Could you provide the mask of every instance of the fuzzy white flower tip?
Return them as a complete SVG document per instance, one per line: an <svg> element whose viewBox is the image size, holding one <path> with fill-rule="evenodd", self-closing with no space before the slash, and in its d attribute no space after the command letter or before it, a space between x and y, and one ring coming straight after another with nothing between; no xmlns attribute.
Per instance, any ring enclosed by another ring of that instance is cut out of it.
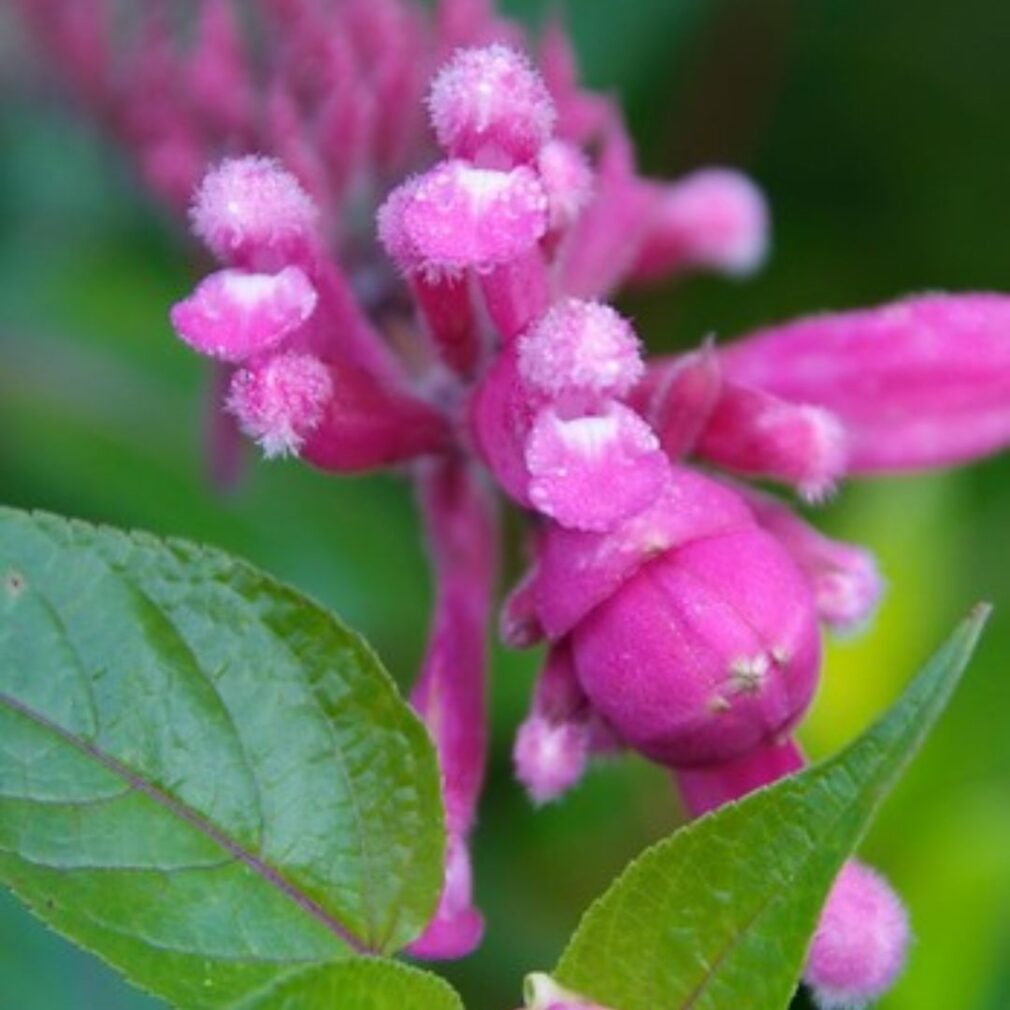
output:
<svg viewBox="0 0 1010 1010"><path fill-rule="evenodd" d="M517 777L537 806L556 799L578 782L584 772L588 758L588 732L585 726L567 722L556 724L539 715L532 715L523 723L518 732L513 752L513 758Z"/></svg>
<svg viewBox="0 0 1010 1010"><path fill-rule="evenodd" d="M902 903L890 886L880 875L858 861L850 860L843 869L832 888L810 950L804 980L811 987L816 1003L824 1010L854 1010L865 1006L882 995L893 983L903 966L910 937L907 913Z"/></svg>
<svg viewBox="0 0 1010 1010"><path fill-rule="evenodd" d="M333 383L327 366L312 355L288 351L251 367L240 370L233 378L226 406L235 416L244 432L259 443L268 458L299 454L306 438L320 425L333 392Z"/></svg>
<svg viewBox="0 0 1010 1010"><path fill-rule="evenodd" d="M556 305L519 341L519 373L526 386L550 398L572 393L598 397L623 396L637 383L644 373L639 342L630 324L609 306L603 303L568 299Z"/></svg>
<svg viewBox="0 0 1010 1010"><path fill-rule="evenodd" d="M531 160L551 135L556 117L553 102L539 74L521 52L496 43L487 47L460 49L434 79L428 101L432 124L439 143L452 157L476 157L484 148L493 148L518 161Z"/></svg>
<svg viewBox="0 0 1010 1010"><path fill-rule="evenodd" d="M215 255L224 260L260 252L287 253L304 245L313 236L318 216L316 205L292 174L288 172L274 159L252 155L223 161L207 173L195 195L190 214L193 231Z"/></svg>

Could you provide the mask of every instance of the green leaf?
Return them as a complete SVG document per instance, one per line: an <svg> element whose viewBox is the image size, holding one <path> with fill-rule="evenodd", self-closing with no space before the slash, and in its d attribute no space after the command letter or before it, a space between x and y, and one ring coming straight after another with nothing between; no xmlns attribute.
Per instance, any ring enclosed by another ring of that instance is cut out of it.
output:
<svg viewBox="0 0 1010 1010"><path fill-rule="evenodd" d="M319 606L240 561L199 546L4 509L0 511L0 878L48 924L111 963L142 988L195 1010L228 1006L296 968L365 953L392 953L418 934L434 909L441 886L443 834L437 766L429 739L366 644Z"/></svg>
<svg viewBox="0 0 1010 1010"><path fill-rule="evenodd" d="M235 1010L463 1010L463 1004L453 989L436 975L397 962L371 958L307 968L296 972L272 985L265 991L242 1002Z"/></svg>
<svg viewBox="0 0 1010 1010"><path fill-rule="evenodd" d="M619 1010L784 1010L793 994L824 899L837 872L858 843L874 813L944 709L970 657L989 610L979 606L942 647L883 719L835 758L726 807L677 832L639 857L587 912L554 973L563 986Z"/></svg>

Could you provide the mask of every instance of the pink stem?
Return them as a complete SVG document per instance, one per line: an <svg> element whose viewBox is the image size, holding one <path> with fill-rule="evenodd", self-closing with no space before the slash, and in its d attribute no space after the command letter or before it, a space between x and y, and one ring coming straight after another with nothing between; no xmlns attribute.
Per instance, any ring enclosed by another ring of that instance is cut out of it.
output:
<svg viewBox="0 0 1010 1010"><path fill-rule="evenodd" d="M497 565L497 519L494 502L475 470L457 459L440 459L418 467L417 488L427 541L431 550L437 585L435 616L422 672L412 694L412 702L432 733L441 765L449 845L446 886L437 914L410 951L417 956L437 959L463 956L476 946L482 933L482 919L471 903L467 839L473 826L484 773L487 742L486 683L486 637Z"/></svg>

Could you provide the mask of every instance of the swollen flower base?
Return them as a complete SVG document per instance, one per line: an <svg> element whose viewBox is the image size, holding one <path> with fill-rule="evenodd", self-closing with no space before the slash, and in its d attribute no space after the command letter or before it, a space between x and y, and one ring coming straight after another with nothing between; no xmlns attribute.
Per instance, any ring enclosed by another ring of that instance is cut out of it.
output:
<svg viewBox="0 0 1010 1010"><path fill-rule="evenodd" d="M1010 437L1010 298L987 294L921 296L876 309L817 316L651 363L632 324L605 302L619 287L697 268L739 276L759 267L768 244L767 210L757 187L731 169L703 169L670 184L640 177L617 109L579 87L568 42L556 26L543 39L536 64L523 53L524 33L478 0L443 0L430 17L404 0L263 0L251 6L268 30L256 61L228 0L205 0L192 49L176 42L157 5L144 15L134 54L119 60L99 3L91 19L81 19L77 0L19 0L32 26L91 105L128 145L151 188L176 209L188 203L193 231L221 266L171 311L180 338L217 363L220 405L268 456L292 455L333 474L397 465L415 481L438 585L431 641L412 701L431 730L441 761L449 838L445 888L437 914L412 951L429 958L464 956L480 942L483 921L473 902L469 844L482 780L486 739L485 634L491 620L498 536L494 487L526 511L532 568L504 605L499 627L510 646L547 645L545 666L515 748L517 774L537 804L553 800L576 782L595 755L631 747L670 769L695 817L799 768L803 760L791 737L815 693L821 670L821 626L849 631L869 620L883 586L870 552L825 538L781 498L747 488L742 478L761 477L816 503L847 477L953 464L1001 449ZM806 978L823 1007L859 1006L890 986L903 961L909 932L900 901L878 875L854 861L837 878L811 949ZM591 1006L542 978L530 984L530 1005L542 1010ZM228 459L229 426L219 425L215 458Z"/></svg>

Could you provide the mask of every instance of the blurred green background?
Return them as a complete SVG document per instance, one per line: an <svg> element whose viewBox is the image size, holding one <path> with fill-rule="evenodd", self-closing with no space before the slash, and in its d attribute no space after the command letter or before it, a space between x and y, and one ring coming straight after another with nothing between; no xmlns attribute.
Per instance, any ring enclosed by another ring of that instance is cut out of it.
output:
<svg viewBox="0 0 1010 1010"><path fill-rule="evenodd" d="M796 313L870 303L923 289L1010 288L1010 59L1010 4L994 0L577 0L565 8L591 83L621 93L648 170L667 176L710 161L745 165L771 195L775 225L774 258L761 276L744 284L699 278L626 300L653 348L684 346ZM239 493L222 499L204 481L200 444L204 372L168 331L165 309L190 286L185 235L146 204L122 159L40 81L0 11L0 501L210 542L238 553L327 602L370 638L401 683L408 683L422 649L430 589L408 492L395 478L334 481L293 463L253 464ZM849 486L820 516L828 529L877 550L890 586L875 626L858 639L831 643L826 681L803 737L815 757L834 751L880 711L971 602L986 597L998 608L977 660L949 715L878 821L863 851L892 878L910 905L917 939L907 974L881 1006L889 1010L1007 1010L1010 997L1010 462L1005 456L964 471ZM477 888L488 919L487 943L475 957L444 969L474 1010L504 1010L517 1004L524 972L552 965L582 911L632 855L679 823L676 799L662 773L631 757L598 769L562 804L534 813L510 777L510 735L522 716L538 657L497 651L494 658L494 748L476 844ZM0 896L0 1008L6 1010L137 1010L155 1005L36 923L6 896ZM544 5L528 0L507 6L527 19L542 17Z"/></svg>

